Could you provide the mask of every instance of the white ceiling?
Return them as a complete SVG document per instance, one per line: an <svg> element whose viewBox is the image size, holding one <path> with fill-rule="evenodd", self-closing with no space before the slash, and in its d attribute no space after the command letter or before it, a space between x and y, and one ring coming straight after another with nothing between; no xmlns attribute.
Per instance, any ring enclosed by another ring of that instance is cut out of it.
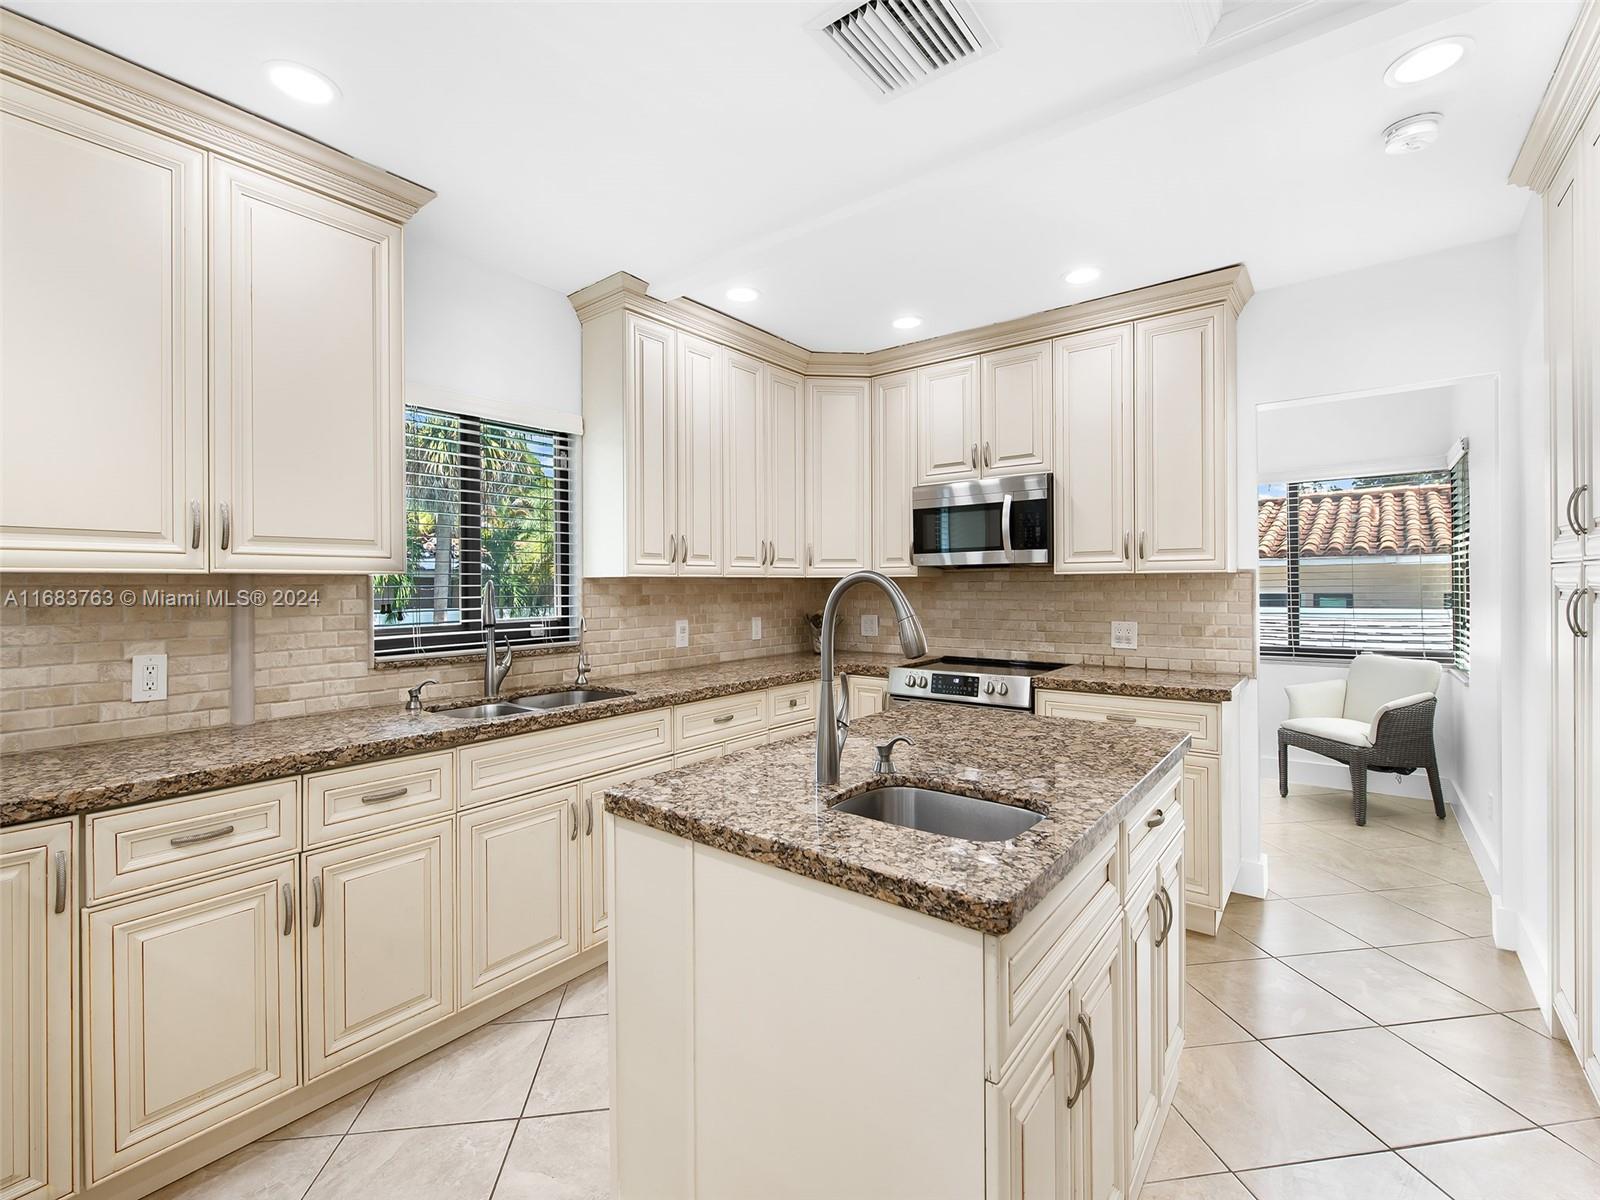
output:
<svg viewBox="0 0 1600 1200"><path fill-rule="evenodd" d="M1261 289L1510 233L1528 198L1504 179L1578 9L1578 0L1374 3L1275 0L975 4L999 46L989 55L896 100L880 101L847 74L804 27L830 6L807 3L287 3L223 4L10 2L20 11L436 189L440 196L415 219L415 234L566 293L622 268L649 280L658 296L690 295L817 350L864 351L1244 261ZM1381 82L1385 66L1410 46L1444 34L1469 34L1476 44L1463 65L1430 83L1394 90ZM306 108L266 84L261 64L275 58L307 63L335 79L344 95L329 108ZM1440 144L1424 154L1393 159L1381 153L1380 131L1397 118L1433 108L1446 114ZM1061 273L1084 262L1105 268L1095 286L1066 288ZM723 298L733 283L759 288L760 301L735 307ZM893 331L889 320L908 311L926 318L915 334Z"/></svg>

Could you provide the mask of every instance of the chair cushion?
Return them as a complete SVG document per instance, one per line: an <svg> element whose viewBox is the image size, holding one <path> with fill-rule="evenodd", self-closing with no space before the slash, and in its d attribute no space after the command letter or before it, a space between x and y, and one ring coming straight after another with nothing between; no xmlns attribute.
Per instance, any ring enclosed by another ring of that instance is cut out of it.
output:
<svg viewBox="0 0 1600 1200"><path fill-rule="evenodd" d="M1303 717L1286 720L1280 727L1287 730L1343 743L1358 748L1370 748L1373 744L1370 737L1370 724L1366 722L1334 717Z"/></svg>
<svg viewBox="0 0 1600 1200"><path fill-rule="evenodd" d="M1343 715L1345 719L1367 725L1372 722L1378 709L1387 702L1420 693L1436 694L1442 673L1439 664L1427 660L1402 658L1362 653L1353 660L1347 679Z"/></svg>

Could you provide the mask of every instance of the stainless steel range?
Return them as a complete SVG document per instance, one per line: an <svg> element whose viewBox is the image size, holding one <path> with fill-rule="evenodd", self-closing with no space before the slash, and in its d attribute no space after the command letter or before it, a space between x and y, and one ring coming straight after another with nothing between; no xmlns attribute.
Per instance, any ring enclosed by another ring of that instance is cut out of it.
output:
<svg viewBox="0 0 1600 1200"><path fill-rule="evenodd" d="M1034 677L1060 668L1065 664L948 656L939 659L889 669L889 692L892 697L904 699L924 699L1023 709L1032 709L1032 681Z"/></svg>

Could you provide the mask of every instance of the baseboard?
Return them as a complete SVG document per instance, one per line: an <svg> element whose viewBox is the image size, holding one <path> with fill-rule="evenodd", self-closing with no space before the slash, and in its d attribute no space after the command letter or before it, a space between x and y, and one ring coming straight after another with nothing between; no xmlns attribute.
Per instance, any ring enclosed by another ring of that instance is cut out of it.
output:
<svg viewBox="0 0 1600 1200"><path fill-rule="evenodd" d="M1256 898L1265 898L1268 890L1268 856L1264 852L1260 857L1254 860L1241 861L1232 891Z"/></svg>
<svg viewBox="0 0 1600 1200"><path fill-rule="evenodd" d="M1494 901L1495 944L1501 948L1515 951L1542 1015L1548 1026L1555 1028L1551 1006L1552 1000L1549 989L1549 966L1542 940L1534 936L1518 913ZM1508 930L1514 937L1514 944L1509 946L1502 943L1499 936L1503 912L1507 917Z"/></svg>
<svg viewBox="0 0 1600 1200"><path fill-rule="evenodd" d="M1485 884L1489 889L1496 908L1499 909L1502 884L1498 854L1490 848L1497 844L1487 837L1479 825L1472 809L1467 805L1453 781L1446 779L1444 785L1447 806L1456 820ZM1508 936L1515 940L1516 933L1508 929Z"/></svg>

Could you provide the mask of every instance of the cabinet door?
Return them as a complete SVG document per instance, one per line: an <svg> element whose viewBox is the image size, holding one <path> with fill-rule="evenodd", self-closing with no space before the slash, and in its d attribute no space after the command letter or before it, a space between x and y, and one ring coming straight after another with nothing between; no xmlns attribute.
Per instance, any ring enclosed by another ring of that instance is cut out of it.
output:
<svg viewBox="0 0 1600 1200"><path fill-rule="evenodd" d="M679 570L682 574L721 575L722 531L722 349L710 342L680 333L678 339L679 381L677 426L678 440L677 485L678 498Z"/></svg>
<svg viewBox="0 0 1600 1200"><path fill-rule="evenodd" d="M677 554L677 411L676 332L670 328L630 314L627 318L628 357L624 374L624 417L628 500L627 504L630 574L674 574Z"/></svg>
<svg viewBox="0 0 1600 1200"><path fill-rule="evenodd" d="M1066 1102L1076 1085L1080 1060L1074 1057L1068 1045L1069 1001L1065 990L1008 1072L991 1090L990 1141L996 1158L997 1196L1010 1200L1070 1200L1074 1196L1071 1113Z"/></svg>
<svg viewBox="0 0 1600 1200"><path fill-rule="evenodd" d="M1055 342L1056 471L1055 475L1056 571L1064 573L1124 572L1133 570L1132 554L1134 486L1133 326L1125 325L1061 338Z"/></svg>
<svg viewBox="0 0 1600 1200"><path fill-rule="evenodd" d="M1126 1036L1127 1011L1124 1000L1122 932L1119 921L1108 928L1076 973L1072 983L1074 1022L1072 1030L1083 1057L1084 1083L1073 1104L1074 1148L1079 1177L1076 1195L1084 1200L1121 1200L1127 1188L1122 1151L1123 1116L1122 1075L1118 1064Z"/></svg>
<svg viewBox="0 0 1600 1200"><path fill-rule="evenodd" d="M460 814L457 844L460 911L460 995L464 1005L526 978L578 952L580 945L578 926L577 790L574 785L497 803Z"/></svg>
<svg viewBox="0 0 1600 1200"><path fill-rule="evenodd" d="M0 833L0 977L0 1097L0 1195L7 1200L49 1200L72 1192L76 1141L74 1092L77 1007L74 980L76 959L75 924L78 916L72 820Z"/></svg>
<svg viewBox="0 0 1600 1200"><path fill-rule="evenodd" d="M807 573L816 576L840 576L871 565L871 417L868 381L850 379L812 379L807 381L807 459L809 466L807 541Z"/></svg>
<svg viewBox="0 0 1600 1200"><path fill-rule="evenodd" d="M1600 102L1592 109L1586 126L1580 135L1584 158L1582 166L1587 214L1582 218L1584 234L1579 238L1579 262L1578 329L1583 331L1581 349L1584 357L1583 396L1579 407L1584 433L1580 464L1588 489L1574 508L1580 527L1585 529L1586 557L1593 559L1600 555Z"/></svg>
<svg viewBox="0 0 1600 1200"><path fill-rule="evenodd" d="M607 941L609 924L606 870L606 845L610 826L604 812L603 797L607 789L625 782L650 776L672 768L675 761L669 757L630 767L586 780L579 785L580 855L580 892L579 919L581 949L588 949Z"/></svg>
<svg viewBox="0 0 1600 1200"><path fill-rule="evenodd" d="M1159 1039L1161 1059L1161 1081L1163 1089L1176 1077L1184 1041L1184 959L1186 944L1183 838L1175 838L1160 860L1160 892L1167 905L1159 950L1160 1006Z"/></svg>
<svg viewBox="0 0 1600 1200"><path fill-rule="evenodd" d="M1051 432L1052 420L1051 344L1042 342L984 355L981 360L980 422L981 430L980 465L986 477L1049 471L1052 458Z"/></svg>
<svg viewBox="0 0 1600 1200"><path fill-rule="evenodd" d="M1146 1155L1152 1152L1161 1100L1162 1035L1160 959L1163 947L1155 944L1163 929L1164 916L1156 899L1156 875L1152 872L1132 891L1128 907L1129 926L1127 960L1128 1009L1132 1023L1128 1038L1130 1075L1127 1112L1130 1158L1136 1172Z"/></svg>
<svg viewBox="0 0 1600 1200"><path fill-rule="evenodd" d="M85 969L87 1059L84 1084L90 1125L88 1150L91 1182L201 1132L297 1085L298 1075L294 867L287 861L89 911L86 924L88 946Z"/></svg>
<svg viewBox="0 0 1600 1200"><path fill-rule="evenodd" d="M1137 570L1201 571L1226 569L1222 473L1225 461L1221 373L1218 351L1220 309L1209 309L1136 322L1135 409L1135 546Z"/></svg>
<svg viewBox="0 0 1600 1200"><path fill-rule="evenodd" d="M1552 741L1552 791L1551 836L1553 863L1551 956L1552 1006L1569 1042L1582 1054L1583 907L1584 877L1582 789L1583 707L1580 703L1587 659L1585 642L1577 634L1580 619L1573 611L1581 601L1582 571L1578 564L1562 564L1553 569L1551 582L1552 678L1551 715Z"/></svg>
<svg viewBox="0 0 1600 1200"><path fill-rule="evenodd" d="M978 359L966 358L919 369L916 373L918 470L918 483L933 483L976 478L980 475L979 444L980 440Z"/></svg>
<svg viewBox="0 0 1600 1200"><path fill-rule="evenodd" d="M874 556L877 569L889 575L913 575L917 572L911 558L912 529L911 500L915 483L914 446L915 408L915 376L910 371L874 380L873 425L874 469L873 476Z"/></svg>
<svg viewBox="0 0 1600 1200"><path fill-rule="evenodd" d="M312 1078L447 1015L454 1007L453 821L447 819L305 856L305 1000L308 1077Z"/></svg>
<svg viewBox="0 0 1600 1200"><path fill-rule="evenodd" d="M768 450L766 459L769 556L768 574L797 576L805 574L807 503L807 489L804 382L800 377L771 366L767 375L769 403L767 409Z"/></svg>
<svg viewBox="0 0 1600 1200"><path fill-rule="evenodd" d="M1183 837L1184 891L1188 897L1214 909L1222 906L1221 835L1221 761L1217 758L1192 752L1185 757L1180 791L1182 812L1185 824Z"/></svg>
<svg viewBox="0 0 1600 1200"><path fill-rule="evenodd" d="M768 395L765 367L755 359L731 351L727 352L724 414L723 513L724 575L760 575L765 573L768 543L767 419Z"/></svg>
<svg viewBox="0 0 1600 1200"><path fill-rule="evenodd" d="M212 472L215 502L212 566L219 570L391 571L404 569L403 393L401 375L401 231L398 225L215 157L211 169Z"/></svg>
<svg viewBox="0 0 1600 1200"><path fill-rule="evenodd" d="M200 523L206 506L204 155L196 150L7 79L0 100L0 209L0 289L9 299L0 316L0 568L203 571L207 560Z"/></svg>
<svg viewBox="0 0 1600 1200"><path fill-rule="evenodd" d="M1581 291L1579 264L1583 205L1588 184L1581 170L1581 148L1575 145L1546 195L1546 332L1550 370L1550 532L1553 558L1562 559L1580 558L1583 552L1582 526L1574 510L1581 501L1594 498L1575 494L1584 479L1581 405L1583 332L1579 318Z"/></svg>

